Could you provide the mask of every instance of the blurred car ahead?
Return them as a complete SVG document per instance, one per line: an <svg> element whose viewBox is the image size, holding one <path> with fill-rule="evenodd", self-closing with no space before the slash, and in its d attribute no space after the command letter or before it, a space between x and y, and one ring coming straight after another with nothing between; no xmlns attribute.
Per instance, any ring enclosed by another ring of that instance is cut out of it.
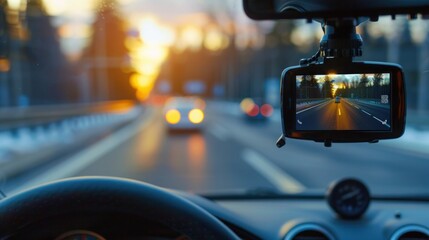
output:
<svg viewBox="0 0 429 240"><path fill-rule="evenodd" d="M337 96L335 98L335 103L340 103L340 98L341 97Z"/></svg>
<svg viewBox="0 0 429 240"><path fill-rule="evenodd" d="M261 99L259 98L254 99L248 98L246 98L241 101L240 106L241 109L246 119L249 120L263 121L268 119L272 116L273 112L273 108L270 104L266 103Z"/></svg>
<svg viewBox="0 0 429 240"><path fill-rule="evenodd" d="M205 110L205 103L203 99L192 97L172 97L165 103L164 110L164 118L169 130L199 130L202 128L205 117L204 108Z"/></svg>

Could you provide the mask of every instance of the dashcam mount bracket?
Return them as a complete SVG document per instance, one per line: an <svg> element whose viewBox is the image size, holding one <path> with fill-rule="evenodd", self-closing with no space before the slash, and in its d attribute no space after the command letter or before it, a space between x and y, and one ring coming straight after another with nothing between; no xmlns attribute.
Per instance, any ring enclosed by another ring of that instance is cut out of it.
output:
<svg viewBox="0 0 429 240"><path fill-rule="evenodd" d="M353 62L354 57L360 57L363 53L362 49L363 43L361 36L357 33L356 28L360 23L364 22L369 19L363 18L352 18L348 19L331 19L315 20L321 23L324 34L320 42L320 47L316 54L309 58L300 60L300 66L306 66L312 64L334 63L337 61L343 64L346 62ZM276 142L276 147L281 148L286 145L286 138L284 134L282 134ZM326 147L331 147L333 142L329 140L325 140L324 145Z"/></svg>
<svg viewBox="0 0 429 240"><path fill-rule="evenodd" d="M319 49L316 54L309 58L305 59L301 59L300 64L302 66L313 64L322 64L327 61L334 61L339 60L344 63L348 61L352 62L354 57L358 57L362 56L363 50L362 52L363 41L360 35L356 32L356 27L360 24L368 19L363 18L350 18L346 19L330 19L318 20L320 23L323 30L324 34L320 42Z"/></svg>

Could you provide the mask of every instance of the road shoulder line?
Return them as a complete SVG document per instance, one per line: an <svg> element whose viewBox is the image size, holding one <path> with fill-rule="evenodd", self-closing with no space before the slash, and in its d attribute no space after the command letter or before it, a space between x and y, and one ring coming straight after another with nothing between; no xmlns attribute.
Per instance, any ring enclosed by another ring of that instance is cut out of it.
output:
<svg viewBox="0 0 429 240"><path fill-rule="evenodd" d="M364 110L361 110L361 111L370 116L372 116L370 113Z"/></svg>
<svg viewBox="0 0 429 240"><path fill-rule="evenodd" d="M296 193L301 192L306 188L302 184L292 177L286 173L280 168L272 163L264 157L258 153L253 150L249 149L243 149L242 156L243 160L247 163L264 177L278 189L283 192L292 193Z"/></svg>
<svg viewBox="0 0 429 240"><path fill-rule="evenodd" d="M143 117L139 118L133 122L104 139L85 149L77 153L45 172L39 175L32 180L18 187L12 191L13 193L41 184L63 178L71 177L78 172L92 164L98 160L104 155L122 143L136 135L150 123L154 115L154 109L148 109Z"/></svg>
<svg viewBox="0 0 429 240"><path fill-rule="evenodd" d="M331 100L327 100L327 101L321 103L305 109L301 110L297 112L296 111L296 115L297 115L304 112L317 107L321 106L325 104L325 105L329 103Z"/></svg>

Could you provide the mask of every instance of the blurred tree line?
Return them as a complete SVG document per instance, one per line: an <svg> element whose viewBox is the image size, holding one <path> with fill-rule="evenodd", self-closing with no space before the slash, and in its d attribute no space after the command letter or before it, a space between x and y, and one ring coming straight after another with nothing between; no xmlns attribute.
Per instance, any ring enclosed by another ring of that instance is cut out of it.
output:
<svg viewBox="0 0 429 240"><path fill-rule="evenodd" d="M75 62L69 61L61 50L57 30L52 26L50 17L46 13L42 0L24 0L26 6L18 10L13 10L8 7L6 0L0 0L0 106L19 106L100 101L124 99L135 99L135 92L130 85L129 77L135 72L130 66L129 52L124 45L127 34L124 20L118 11L114 0L105 0L100 2L92 28L92 37L80 60ZM299 59L309 57L317 51L319 39L315 35L309 44L304 44L293 41L293 31L300 26L296 21L278 21L263 35L264 41L262 45L256 47L250 41L247 46L237 47L235 43L241 34L232 23L229 32L229 45L225 48L214 52L203 47L197 50L187 49L183 51L171 50L167 61L159 78L168 80L173 88L170 94L186 94L183 87L188 80L200 80L206 83L206 91L202 94L207 97L213 97L235 101L247 97L259 97L268 98L277 92L267 92L267 82L272 81L278 86L280 75L285 67L299 64ZM392 40L384 36L370 37L366 23L359 29L364 41L364 56L360 60L393 61L402 65L406 76L408 104L411 109L419 107L427 108L429 99L423 98L422 83L424 65L420 64L423 55L420 46L412 40L408 23ZM331 97L329 81L320 95ZM206 14L212 17L212 24L221 24L208 9ZM347 86L347 90L341 90L346 96L355 86Z"/></svg>
<svg viewBox="0 0 429 240"><path fill-rule="evenodd" d="M133 72L130 68L128 56L129 52L125 45L127 34L125 23L117 9L118 5L116 1L108 0L100 2L94 23L92 24L93 34L90 43L84 52L80 66L85 75L85 81L90 83L88 87L90 89L89 94L86 98L93 101L124 100L122 99L135 99L135 92L129 83L129 79Z"/></svg>
<svg viewBox="0 0 429 240"><path fill-rule="evenodd" d="M258 49L250 45L244 49L238 49L233 43L226 49L215 54L202 50L196 53L187 52L181 53L175 58L184 63L175 68L176 62L172 60L172 72L171 79L180 93L180 84L191 76L205 80L209 86L222 86L224 90L222 96L217 96L212 92L205 93L209 97L218 97L229 100L238 101L246 97L258 97L269 98L272 93L266 91L266 83L273 79L280 85L279 79L283 70L289 66L297 65L300 59L312 56L318 49L320 40L315 36L310 45L303 46L293 42L292 32L299 26L296 21L277 21L271 30L265 34L265 44ZM380 27L392 28L394 33L393 37L384 35L370 35L368 25L380 23L364 23L359 27L359 31L364 41L363 56L355 60L362 61L373 61L394 62L399 64L403 67L406 79L407 106L411 109L419 109L423 111L429 111L429 99L425 91L429 86L428 71L429 38L422 43L415 42L411 36L410 21L395 20L391 25ZM193 64L183 64L187 61L197 63L201 68ZM203 73L202 69L207 69L206 65L210 66L210 70ZM177 79L176 72L180 72L181 79ZM325 91L328 96L330 91ZM201 58L205 60L202 64ZM234 42L233 38L230 42Z"/></svg>
<svg viewBox="0 0 429 240"><path fill-rule="evenodd" d="M132 71L128 69L127 60L128 52L124 45L126 34L124 22L116 11L114 1L108 0L101 2L93 26L93 37L79 62L72 62L66 57L61 49L57 29L53 27L50 17L47 13L42 0L31 0L23 1L21 9L10 9L6 0L0 0L0 106L22 106L56 104L102 101L125 99L135 99L133 91L128 80Z"/></svg>
<svg viewBox="0 0 429 240"><path fill-rule="evenodd" d="M234 80L240 82L239 86L234 89L227 90L229 99L236 100L248 96L267 97L263 87L267 79L279 79L284 68L298 64L300 58L306 58L313 55L317 50L320 39L314 38L312 46L307 46L307 48L303 48L291 42L291 33L293 29L297 27L295 22L291 21L278 21L270 32L265 37L265 45L260 49L250 50L246 53L238 52L239 55L247 55L250 60L246 62L237 63L242 71L238 70L234 75ZM390 40L384 36L380 36L375 38L368 33L368 25L364 24L360 27L361 35L364 40L363 57L356 59L363 61L367 60L376 61L391 61L402 65L406 76L408 106L412 109L416 109L418 104L419 73L420 75L418 51L420 47L411 40L410 30L407 24L403 30L399 32L396 41L396 58L392 59L392 44ZM376 86L368 86L364 79L358 86L347 86L345 90L341 90L346 96L351 93L358 94L379 88ZM315 90L314 97L324 96L331 97L329 78L320 93ZM305 88L319 88L316 84L313 78L313 81L304 82ZM385 92L388 86L384 86L380 91ZM377 92L380 90L373 90Z"/></svg>
<svg viewBox="0 0 429 240"><path fill-rule="evenodd" d="M307 75L301 76L299 84L297 88L297 94L299 99L308 99L333 98L337 96L348 98L363 99L372 99L381 101L381 95L390 95L390 81L383 82L383 74L377 73L371 78L364 74L354 76L351 81L337 80L339 88L334 89L334 81L328 75L324 76L322 84L321 85L314 75Z"/></svg>
<svg viewBox="0 0 429 240"><path fill-rule="evenodd" d="M381 101L381 95L391 95L390 92L391 85L390 81L383 83L383 77L381 73L376 73L371 81L366 74L362 74L359 79L355 79L350 82L341 82L344 87L336 90L336 95L339 96L349 98L359 98L372 99L376 100Z"/></svg>
<svg viewBox="0 0 429 240"><path fill-rule="evenodd" d="M3 0L0 3L1 48L0 71L0 106L18 106L39 105L62 102L66 102L67 96L64 95L65 84L70 83L70 70L65 57L60 49L59 41L56 35L56 29L51 24L41 0L28 0L26 4L25 10L13 10L8 7L7 1Z"/></svg>

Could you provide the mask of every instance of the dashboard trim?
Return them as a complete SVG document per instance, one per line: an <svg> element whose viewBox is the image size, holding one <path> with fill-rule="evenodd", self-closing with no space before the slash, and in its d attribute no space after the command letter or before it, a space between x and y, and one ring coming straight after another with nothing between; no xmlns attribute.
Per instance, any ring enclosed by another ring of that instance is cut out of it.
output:
<svg viewBox="0 0 429 240"><path fill-rule="evenodd" d="M396 230L394 232L390 238L390 240L399 240L399 237L408 232L416 231L421 232L425 234L429 235L429 229L419 225L411 224L409 225L403 226Z"/></svg>
<svg viewBox="0 0 429 240"><path fill-rule="evenodd" d="M286 235L284 238L284 240L293 240L296 235L304 231L310 230L317 231L318 231L325 235L331 240L335 240L335 237L331 234L329 230L328 230L324 227L318 224L314 223L301 223L299 224L294 226L289 230L288 230Z"/></svg>

